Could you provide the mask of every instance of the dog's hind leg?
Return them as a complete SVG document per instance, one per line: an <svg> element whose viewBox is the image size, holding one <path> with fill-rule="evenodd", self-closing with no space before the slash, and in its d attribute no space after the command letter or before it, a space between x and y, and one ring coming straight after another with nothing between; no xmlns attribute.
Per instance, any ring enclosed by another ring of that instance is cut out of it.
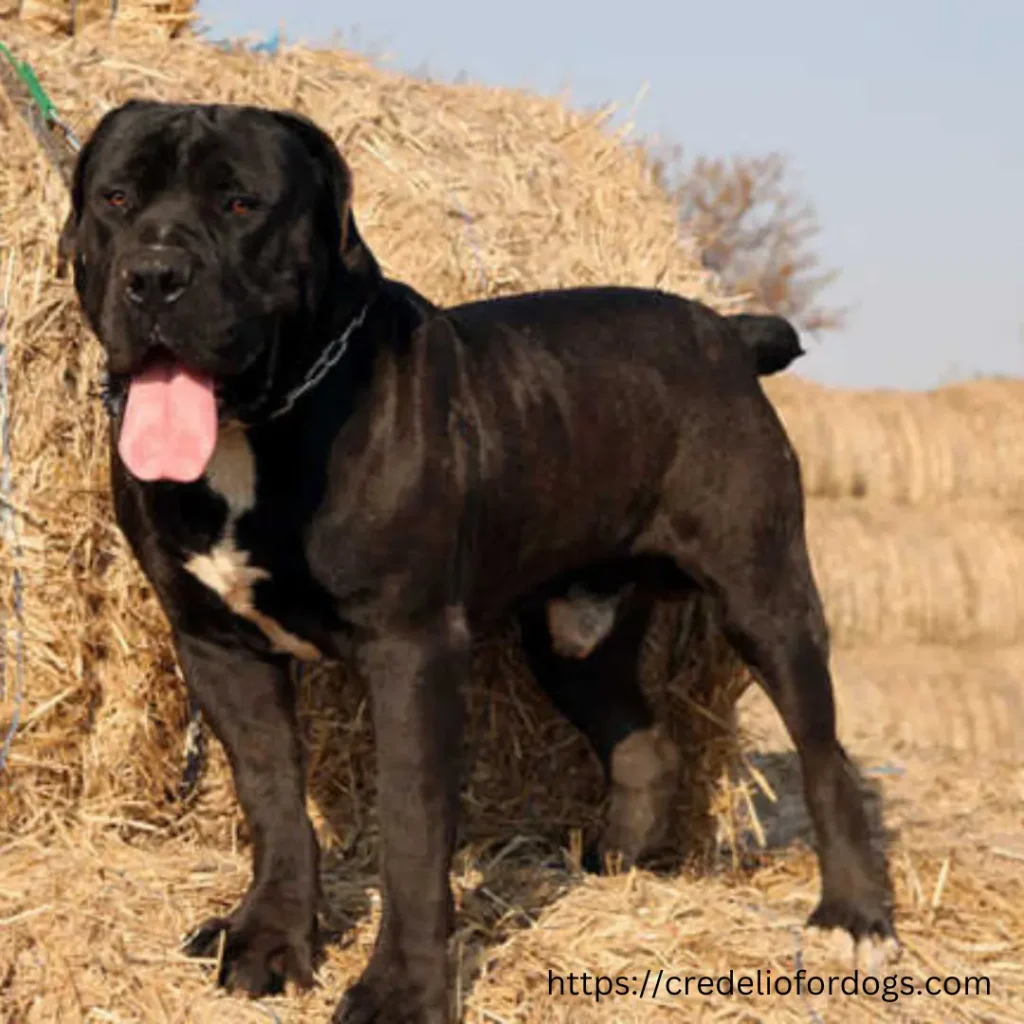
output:
<svg viewBox="0 0 1024 1024"><path fill-rule="evenodd" d="M653 606L648 598L630 597L625 601L613 629L586 659L558 654L544 609L524 611L519 617L524 654L534 676L560 712L584 734L602 764L609 787L608 818L597 847L586 851L585 867L597 871L608 857L619 857L624 867L656 848L665 835L678 776L679 751L656 720L642 692L639 679L640 652Z"/></svg>
<svg viewBox="0 0 1024 1024"><path fill-rule="evenodd" d="M661 519L658 541L663 554L674 548L680 565L718 599L724 632L738 654L747 662L779 712L796 747L803 774L805 798L814 829L821 874L821 901L808 922L822 928L844 928L855 940L894 937L891 885L885 857L868 822L864 790L858 773L838 740L832 679L830 674L828 629L807 551L799 493L792 505L780 501L780 492L765 492L766 501L750 500L730 517L729 537L695 527L692 518L678 534Z"/></svg>

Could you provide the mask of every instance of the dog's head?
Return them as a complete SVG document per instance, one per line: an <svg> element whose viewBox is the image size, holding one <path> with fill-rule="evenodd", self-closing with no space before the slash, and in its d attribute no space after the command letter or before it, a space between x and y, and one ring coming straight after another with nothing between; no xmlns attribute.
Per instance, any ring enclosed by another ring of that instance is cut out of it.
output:
<svg viewBox="0 0 1024 1024"><path fill-rule="evenodd" d="M333 142L311 122L295 114L250 107L131 101L104 116L80 151L72 186L72 208L59 241L61 253L73 263L75 287L86 319L105 348L111 387L127 395L126 422L132 428L133 404L143 426L168 430L171 419L157 407L176 404L176 420L209 443L210 417L217 419L256 419L303 377L321 349L370 298L381 272L359 236L351 210L351 175ZM168 476L138 459L142 478ZM199 455L185 478L195 478Z"/></svg>

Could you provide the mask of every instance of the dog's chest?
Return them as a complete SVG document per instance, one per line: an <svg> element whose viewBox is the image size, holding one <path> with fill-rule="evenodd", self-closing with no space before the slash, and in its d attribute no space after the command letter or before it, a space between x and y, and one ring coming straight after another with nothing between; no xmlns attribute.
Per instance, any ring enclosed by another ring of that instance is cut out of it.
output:
<svg viewBox="0 0 1024 1024"><path fill-rule="evenodd" d="M220 433L215 451L206 472L206 483L227 504L227 516L220 531L207 551L192 554L185 560L185 569L208 588L217 594L234 613L257 626L275 651L307 661L320 660L322 652L313 644L285 628L279 621L258 607L255 593L256 585L264 581L273 582L270 571L252 563L252 554L239 545L237 531L238 521L254 508L256 500L256 460L243 428L228 424Z"/></svg>

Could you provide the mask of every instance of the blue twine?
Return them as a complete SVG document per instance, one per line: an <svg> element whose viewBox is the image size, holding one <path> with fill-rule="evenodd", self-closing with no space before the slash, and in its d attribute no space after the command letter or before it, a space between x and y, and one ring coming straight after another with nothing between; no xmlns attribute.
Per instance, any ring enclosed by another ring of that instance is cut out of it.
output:
<svg viewBox="0 0 1024 1024"><path fill-rule="evenodd" d="M0 534L12 553L14 565L12 576L13 606L16 623L14 705L11 723L0 749L0 772L6 765L12 744L20 724L24 690L24 622L23 583L20 565L22 551L14 516L12 500L12 462L9 402L8 348L6 344L10 290L13 277L13 255L8 262L2 309L0 307L0 461ZM5 699L7 694L8 654L8 614L6 602L0 602L0 699Z"/></svg>
<svg viewBox="0 0 1024 1024"><path fill-rule="evenodd" d="M241 40L227 38L211 40L212 44L224 51L229 52L239 46L243 47L253 53L264 53L271 57L276 56L279 50L281 41L279 31L275 30L273 34L261 42L251 43Z"/></svg>
<svg viewBox="0 0 1024 1024"><path fill-rule="evenodd" d="M482 254L473 225L474 219L463 206L458 196L453 193L449 193L456 207L460 218L463 224L466 238L477 266L479 277L479 283L482 293L486 294L488 286L488 279Z"/></svg>

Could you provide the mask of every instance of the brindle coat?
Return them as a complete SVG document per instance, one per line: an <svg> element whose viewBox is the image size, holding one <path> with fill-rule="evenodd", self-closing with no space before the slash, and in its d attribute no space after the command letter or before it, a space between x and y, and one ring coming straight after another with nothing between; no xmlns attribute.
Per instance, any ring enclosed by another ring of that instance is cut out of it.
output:
<svg viewBox="0 0 1024 1024"><path fill-rule="evenodd" d="M257 995L313 980L318 848L305 808L305 770L287 658L352 658L367 680L376 735L383 913L374 955L335 1013L335 1022L444 1022L449 1011L446 942L453 918L448 872L456 830L461 684L473 635L506 615L519 615L531 670L558 708L586 734L606 768L613 797L603 848L639 858L660 835L678 756L646 705L637 681L638 652L652 602L699 587L713 598L724 631L773 699L798 749L820 860L823 893L811 921L847 929L855 938L893 934L887 864L871 844L856 773L836 738L827 631L807 552L800 473L792 447L758 380L801 354L795 331L779 317L724 317L696 302L646 289L594 288L525 295L440 310L383 274L355 227L348 170L329 138L302 118L261 109L134 102L105 116L80 154L64 238L84 315L104 346L113 395L154 358L168 356L217 380L221 424L218 445L204 478L192 484L142 483L129 475L111 444L116 517L165 610L188 685L226 751L253 840L253 882L237 911L198 928L189 950L207 953L226 932L221 982ZM554 648L546 610L574 585L604 596L630 591L588 657L566 657ZM144 303L125 300L125 276L166 262L175 288ZM289 404L325 349L344 335L347 348L320 379Z"/></svg>

